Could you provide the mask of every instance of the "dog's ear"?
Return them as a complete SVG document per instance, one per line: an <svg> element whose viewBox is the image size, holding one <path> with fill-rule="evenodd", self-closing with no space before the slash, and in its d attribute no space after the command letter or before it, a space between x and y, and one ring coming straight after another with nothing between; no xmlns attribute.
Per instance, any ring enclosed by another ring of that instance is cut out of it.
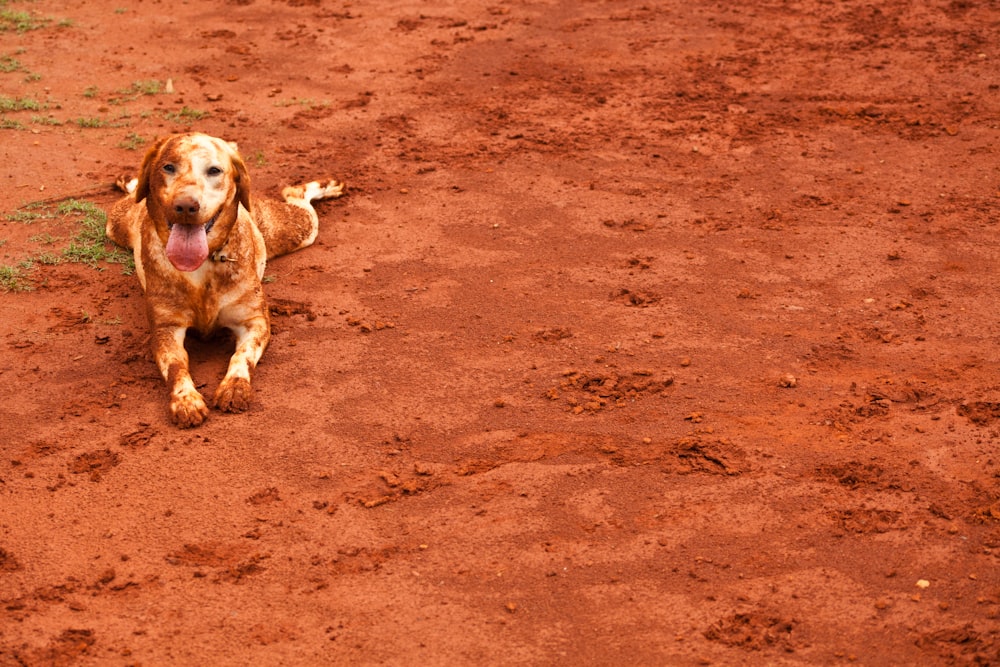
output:
<svg viewBox="0 0 1000 667"><path fill-rule="evenodd" d="M231 156L232 165L234 170L234 179L237 190L237 199L249 213L250 210L250 198L251 184L249 175L245 164L242 158L238 153L234 151Z"/></svg>
<svg viewBox="0 0 1000 667"><path fill-rule="evenodd" d="M137 179L137 185L134 194L135 200L137 203L146 199L149 193L149 186L151 171L154 167L157 158L163 145L166 141L168 137L163 137L156 141L146 154L143 160Z"/></svg>

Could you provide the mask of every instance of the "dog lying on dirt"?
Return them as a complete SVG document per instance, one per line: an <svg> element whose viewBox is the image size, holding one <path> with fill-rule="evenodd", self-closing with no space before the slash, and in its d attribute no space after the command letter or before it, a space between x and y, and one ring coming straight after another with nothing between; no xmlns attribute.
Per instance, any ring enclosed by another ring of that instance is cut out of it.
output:
<svg viewBox="0 0 1000 667"><path fill-rule="evenodd" d="M318 232L318 216L310 201L341 196L345 186L333 180L286 187L282 192L285 202L250 196L250 178L235 145L208 135L193 133L167 136L157 141L145 156L137 179L119 178L118 186L127 194L110 210L106 232L111 241L133 250L137 275L145 293L155 361L169 388L171 418L180 427L196 427L206 419L209 409L192 381L184 340L189 327L205 335L224 328L234 332L237 344L226 373L214 395L215 408L228 412L243 412L251 399L251 375L270 339L269 313L261 283L267 260L313 244Z"/></svg>

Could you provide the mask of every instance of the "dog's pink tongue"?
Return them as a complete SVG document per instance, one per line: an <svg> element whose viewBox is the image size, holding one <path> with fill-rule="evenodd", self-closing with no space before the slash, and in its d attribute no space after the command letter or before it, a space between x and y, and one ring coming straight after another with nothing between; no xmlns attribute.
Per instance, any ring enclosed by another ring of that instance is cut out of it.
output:
<svg viewBox="0 0 1000 667"><path fill-rule="evenodd" d="M192 225L174 224L170 232L166 247L166 255L176 269L187 272L194 271L204 263L208 256L207 234L203 225Z"/></svg>

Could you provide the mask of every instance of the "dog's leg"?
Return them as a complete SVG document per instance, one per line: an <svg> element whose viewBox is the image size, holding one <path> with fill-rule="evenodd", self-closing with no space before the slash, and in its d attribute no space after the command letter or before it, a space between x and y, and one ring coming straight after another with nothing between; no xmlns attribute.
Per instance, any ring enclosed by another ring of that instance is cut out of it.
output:
<svg viewBox="0 0 1000 667"><path fill-rule="evenodd" d="M243 412L249 407L252 390L250 381L252 372L259 361L269 341L269 323L266 316L259 316L250 319L241 324L235 325L229 327L236 336L236 349L230 361L228 369L215 394L215 404L217 409L227 412Z"/></svg>
<svg viewBox="0 0 1000 667"><path fill-rule="evenodd" d="M318 235L319 221L317 213L311 202L318 199L339 197L345 193L345 184L332 180L325 183L314 181L305 184L285 187L282 192L284 201L259 198L253 200L253 217L265 241L268 260L307 247L313 243Z"/></svg>
<svg viewBox="0 0 1000 667"><path fill-rule="evenodd" d="M306 211L312 223L311 231L297 249L309 246L314 242L318 233L319 220L316 211L310 202L317 200L341 197L344 193L345 184L334 179L324 184L318 181L314 181L301 185L284 187L281 194L287 203L302 209Z"/></svg>
<svg viewBox="0 0 1000 667"><path fill-rule="evenodd" d="M154 357L161 373L166 381L171 393L170 406L173 421L183 429L200 425L207 417L209 410L202 396L196 389L189 372L189 358L184 346L186 328L173 326L161 326L155 328L153 334Z"/></svg>

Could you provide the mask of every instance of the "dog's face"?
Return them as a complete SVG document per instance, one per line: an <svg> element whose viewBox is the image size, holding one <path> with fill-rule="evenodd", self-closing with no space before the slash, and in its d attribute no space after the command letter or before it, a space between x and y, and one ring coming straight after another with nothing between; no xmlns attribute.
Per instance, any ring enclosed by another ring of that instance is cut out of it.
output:
<svg viewBox="0 0 1000 667"><path fill-rule="evenodd" d="M222 248L237 217L240 203L249 211L250 180L244 163L233 144L202 134L185 134L167 137L157 142L145 156L138 179L135 195L137 203L145 199L148 212L165 247L167 256L175 268L181 271L194 271L206 261L210 253Z"/></svg>

